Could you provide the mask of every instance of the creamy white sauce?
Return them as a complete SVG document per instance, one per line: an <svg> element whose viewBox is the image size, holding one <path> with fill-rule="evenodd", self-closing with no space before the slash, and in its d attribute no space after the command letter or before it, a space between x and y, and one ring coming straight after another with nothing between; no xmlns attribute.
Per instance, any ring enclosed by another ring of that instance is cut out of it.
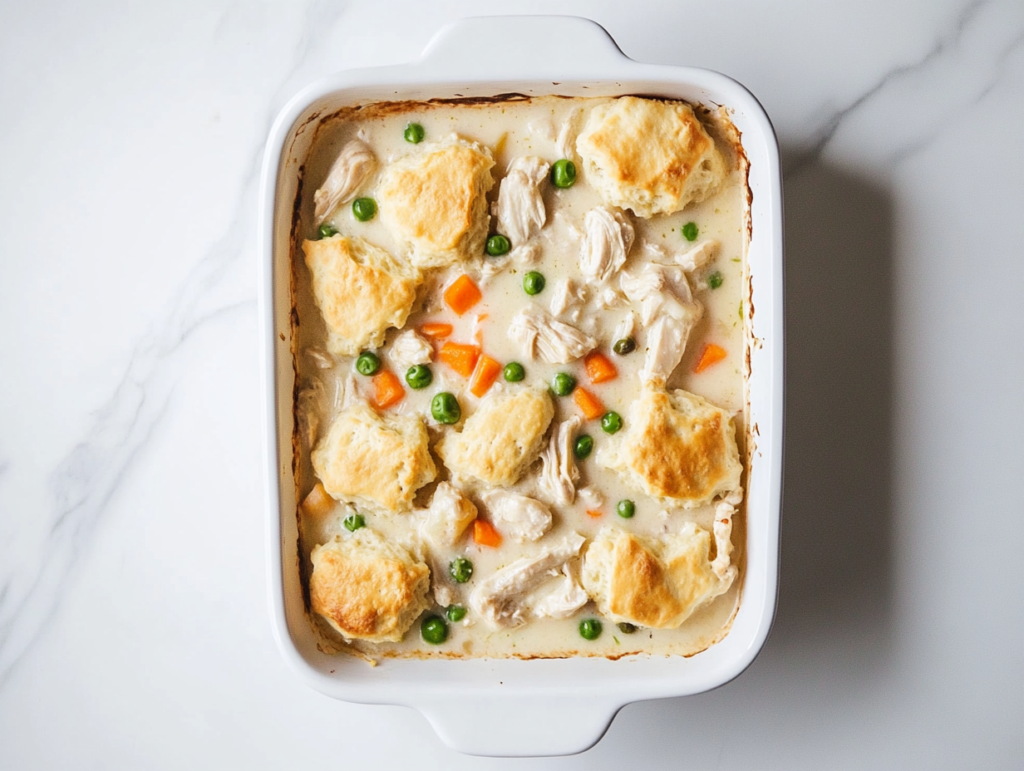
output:
<svg viewBox="0 0 1024 771"><path fill-rule="evenodd" d="M482 351L503 364L518 360L526 369L525 385L546 387L557 372L567 372L627 421L646 353L640 305L599 286L585 286L584 301L555 316L598 340L598 347L619 369L615 381L592 386L580 360L558 365L527 359L507 334L513 316L534 304L548 313L559 282L571 279L581 285L579 259L585 215L603 203L587 182L577 158L578 179L572 188L560 191L547 182L541 184L547 223L529 243L538 253L528 266L518 259L482 257L478 264L428 271L419 303L407 321L406 330L431 320L453 325L450 341L481 344ZM744 339L745 173L736 167L718 194L677 214L646 220L625 214L635 230L635 242L622 268L633 271L652 259L669 264L708 238L720 242L716 258L689 274L695 299L705 307L669 386L689 390L734 414L742 458L745 429ZM495 155L495 185L488 198L496 201L501 178L513 159L532 155L552 163L565 155L566 134L574 134L592 106L603 101L549 97L522 103L428 106L411 112L330 123L321 132L305 166L300 238L316 239L312 198L342 148L359 134L381 162L355 194L372 197L385 164L418 149L403 140L403 131L410 120L424 126L427 141L438 141L453 133L488 146ZM727 593L700 609L677 630L647 630L626 635L605 619L601 638L588 642L577 633L580 619L599 618L591 602L567 619L540 618L513 629L494 631L470 610L463 622L451 624L448 641L439 647L422 641L417 621L399 643L353 645L373 655L426 656L556 657L571 655L619 656L631 653L691 654L702 650L725 634L738 601L740 580ZM478 547L468 533L440 562L464 555L474 563L474 578L467 584L454 586L455 601L468 609L471 590L502 567L576 532L589 539L610 521L635 533L657 537L690 520L712 532L714 506L688 510L670 507L626 487L618 476L599 467L594 459L608 438L594 419L579 429L594 438L594 453L577 464L580 476L575 488L590 490L568 505L550 505L538 483L539 463L510 491L544 500L553 514L553 526L536 542L517 543L507 532L500 548ZM346 400L371 393L369 378L354 375L354 358L331 359L303 351L324 348L325 327L311 298L308 274L296 249L297 367L301 409L313 413L311 421L299 420L298 490L303 497L316 481L309 464L310 431L323 433ZM446 430L429 419L431 397L444 389L456 394L466 418L481 401L469 393L468 381L434 359L432 385L421 391L409 389L392 411L422 416L430 429L432 447ZM308 579L310 550L339 533L350 508L339 503L327 517L300 516L302 566ZM343 235L361 236L399 257L403 253L378 218L362 224L345 204L325 218ZM483 291L483 301L458 318L439 298L444 287L461 273L468 273ZM414 515L366 516L367 525L416 549ZM616 328L633 323L637 349L626 357L611 353ZM725 348L726 359L698 375L692 371L706 342ZM523 291L523 276L532 269L546 276L546 290L532 298ZM570 397L555 397L555 425L580 413ZM744 525L740 515L732 527L733 559L742 565ZM615 515L617 501L634 500L636 515L628 521ZM691 220L700 228L694 243L684 240L679 228ZM389 347L401 331L390 330L380 355L386 367L390 362ZM723 276L720 288L710 289L706 278L715 271ZM596 500L603 501L595 518L587 509ZM478 495L471 496L484 516L488 509ZM434 484L417 501L425 508ZM551 589L567 579L551 576ZM492 389L509 388L500 378ZM490 276L495 264L507 266ZM617 276L606 285L618 288Z"/></svg>

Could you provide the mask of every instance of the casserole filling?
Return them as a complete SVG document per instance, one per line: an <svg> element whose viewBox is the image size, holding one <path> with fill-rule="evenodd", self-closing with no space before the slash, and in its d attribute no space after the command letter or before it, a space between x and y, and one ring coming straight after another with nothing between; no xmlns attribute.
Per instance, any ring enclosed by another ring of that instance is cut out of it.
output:
<svg viewBox="0 0 1024 771"><path fill-rule="evenodd" d="M743 564L747 340L745 303L749 203L745 155L726 112L648 98L549 98L380 103L344 109L321 122L304 168L292 260L294 369L296 375L294 452L303 583L323 648L370 657L546 657L697 653L724 637L738 605Z"/></svg>

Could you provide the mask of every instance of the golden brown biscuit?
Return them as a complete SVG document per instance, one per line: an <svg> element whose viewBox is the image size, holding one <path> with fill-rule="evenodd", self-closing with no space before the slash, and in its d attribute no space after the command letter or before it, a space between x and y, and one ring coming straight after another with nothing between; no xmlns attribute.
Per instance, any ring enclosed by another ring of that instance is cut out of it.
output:
<svg viewBox="0 0 1024 771"><path fill-rule="evenodd" d="M455 137L445 142L425 146L423 150L400 159L387 166L377 191L381 219L398 240L408 243L411 249L410 261L419 268L445 266L482 255L484 241L489 225L486 196L494 183L490 170L494 164L490 151L484 146Z"/></svg>
<svg viewBox="0 0 1024 771"><path fill-rule="evenodd" d="M320 615L345 638L372 642L399 641L417 616L430 605L427 599L430 572L426 564L413 558L403 547L388 542L370 528L362 528L349 536L335 536L332 541L315 547L311 554L313 569L310 581L310 598L312 610Z"/></svg>
<svg viewBox="0 0 1024 771"><path fill-rule="evenodd" d="M593 109L577 141L577 149L583 161L587 181L597 189L606 203L631 210L638 216L648 218L656 214L668 214L682 210L688 203L702 201L716 190L726 174L725 162L713 141L687 104L629 97L622 97Z"/></svg>
<svg viewBox="0 0 1024 771"><path fill-rule="evenodd" d="M657 540L636 536L618 527L604 527L585 552L581 577L584 587L601 614L616 622L626 622L656 629L676 629L701 605L727 590L732 580L723 581L713 572L709 558L710 534L692 522L686 522L679 533L668 534Z"/></svg>
<svg viewBox="0 0 1024 771"><path fill-rule="evenodd" d="M417 270L396 260L384 250L358 237L335 236L319 240L302 242L306 263L312 275L313 294L328 329L327 348L335 355L355 355L365 347L376 348L383 343L387 328L403 326L411 310L421 278Z"/></svg>
<svg viewBox="0 0 1024 771"><path fill-rule="evenodd" d="M600 464L620 472L628 484L637 490L653 497L672 500L690 508L706 504L719 494L739 488L742 469L735 438L735 427L730 415L699 396L678 389L670 393L655 385L644 384L638 399L631 406L626 428L619 440L603 448L597 456Z"/></svg>
<svg viewBox="0 0 1024 771"><path fill-rule="evenodd" d="M387 414L379 415L366 405L357 404L339 413L311 454L312 465L327 492L336 499L363 505L374 510L409 511L417 490L435 478L437 469L430 455L428 433L418 417Z"/></svg>
<svg viewBox="0 0 1024 771"><path fill-rule="evenodd" d="M525 470L537 457L544 443L544 434L555 412L549 395L545 392L522 388L506 393L493 391L481 402L476 412L468 418L461 433L452 432L446 435L435 449L453 473L495 486L508 486L514 484Z"/></svg>

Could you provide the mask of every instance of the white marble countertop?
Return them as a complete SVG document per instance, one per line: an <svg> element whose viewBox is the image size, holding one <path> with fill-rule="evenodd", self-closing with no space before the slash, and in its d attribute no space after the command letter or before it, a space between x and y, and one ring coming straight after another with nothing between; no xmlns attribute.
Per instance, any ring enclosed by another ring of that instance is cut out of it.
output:
<svg viewBox="0 0 1024 771"><path fill-rule="evenodd" d="M310 691L287 670L272 639L265 595L255 244L257 170L271 118L299 87L330 70L413 59L440 25L459 16L510 12L502 3L193 2L128 4L104 0L95 3L7 4L0 10L0 589L0 768L381 768L504 768L516 761L471 759L444 748L421 716L405 708L350 706ZM1024 209L1024 5L1017 0L918 2L579 2L538 0L515 5L514 12L585 14L605 25L627 55L646 61L704 66L735 76L758 96L775 122L785 157L788 322L787 429L781 596L775 629L758 661L736 681L708 695L627 706L598 746L581 756L529 762L536 768L897 769L1018 769L1024 766L1024 504L1016 486L1024 472L1024 254L1020 235Z"/></svg>

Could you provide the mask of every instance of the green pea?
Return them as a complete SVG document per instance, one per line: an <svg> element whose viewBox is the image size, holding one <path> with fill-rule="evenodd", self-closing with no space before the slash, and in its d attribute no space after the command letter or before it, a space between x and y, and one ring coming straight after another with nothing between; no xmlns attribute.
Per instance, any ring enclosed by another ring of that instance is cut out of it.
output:
<svg viewBox="0 0 1024 771"><path fill-rule="evenodd" d="M417 391L430 385L432 381L432 373L429 367L425 365L415 365L410 367L405 376L406 381L409 386Z"/></svg>
<svg viewBox="0 0 1024 771"><path fill-rule="evenodd" d="M356 359L356 368L359 373L363 375L370 376L378 372L381 366L380 358L372 352L365 351Z"/></svg>
<svg viewBox="0 0 1024 771"><path fill-rule="evenodd" d="M447 619L452 622L457 622L463 619L467 612L465 607L458 605L453 605L448 607L445 614Z"/></svg>
<svg viewBox="0 0 1024 771"><path fill-rule="evenodd" d="M365 526L365 520L363 516L359 514L353 514L345 518L343 522L344 527L350 532L353 532Z"/></svg>
<svg viewBox="0 0 1024 771"><path fill-rule="evenodd" d="M515 362L510 362L503 368L503 377L508 382L521 382L525 377L525 370L522 364Z"/></svg>
<svg viewBox="0 0 1024 771"><path fill-rule="evenodd" d="M616 510L619 516L626 519L632 518L635 513L635 505L633 501L627 499L619 501L617 505Z"/></svg>
<svg viewBox="0 0 1024 771"><path fill-rule="evenodd" d="M622 633L627 634L632 634L639 630L636 625L626 622L621 622L616 625Z"/></svg>
<svg viewBox="0 0 1024 771"><path fill-rule="evenodd" d="M601 426L603 431L609 434L615 434L622 428L623 422L621 416L615 412L612 411L605 413L601 420Z"/></svg>
<svg viewBox="0 0 1024 771"><path fill-rule="evenodd" d="M552 389L555 394L559 396L569 396L576 387L576 379L567 373L557 373L552 380Z"/></svg>
<svg viewBox="0 0 1024 771"><path fill-rule="evenodd" d="M602 634L602 625L600 621L595 619L583 619L579 625L579 633L584 639L592 641L597 639Z"/></svg>
<svg viewBox="0 0 1024 771"><path fill-rule="evenodd" d="M574 446L574 453L577 458L581 460L586 459L591 453L593 449L593 440L591 436L587 435L580 435L576 440Z"/></svg>
<svg viewBox="0 0 1024 771"><path fill-rule="evenodd" d="M698 233L698 227L695 223L691 221L682 226L681 233L686 240L691 242L697 239Z"/></svg>
<svg viewBox="0 0 1024 771"><path fill-rule="evenodd" d="M724 280L721 272L715 271L708 276L708 284L711 289L716 289L722 286Z"/></svg>
<svg viewBox="0 0 1024 771"><path fill-rule="evenodd" d="M626 337L615 342L613 346L613 351L619 355L627 355L635 350L636 346L635 338L630 337Z"/></svg>
<svg viewBox="0 0 1024 771"><path fill-rule="evenodd" d="M404 131L404 140L415 145L419 143L425 138L425 131L422 125L415 123L408 123Z"/></svg>
<svg viewBox="0 0 1024 771"><path fill-rule="evenodd" d="M466 583L472 577L473 571L473 566L471 561L463 557L459 557L451 561L449 565L449 574L456 583Z"/></svg>
<svg viewBox="0 0 1024 771"><path fill-rule="evenodd" d="M550 177L553 185L558 188L565 189L571 187L576 182L577 171L574 163L567 159L560 159L553 164Z"/></svg>
<svg viewBox="0 0 1024 771"><path fill-rule="evenodd" d="M524 291L531 296L539 294L545 287L546 282L545 277L541 273L534 271L530 271L524 276L523 285Z"/></svg>
<svg viewBox="0 0 1024 771"><path fill-rule="evenodd" d="M435 420L443 424L452 425L458 423L461 418L461 408L456 398L453 394L446 392L440 392L433 397L431 404L431 413Z"/></svg>
<svg viewBox="0 0 1024 771"><path fill-rule="evenodd" d="M421 624L421 634L423 639L428 643L436 645L440 645L447 640L449 631L447 624L442 618L436 615L430 615L423 620Z"/></svg>
<svg viewBox="0 0 1024 771"><path fill-rule="evenodd" d="M352 206L352 210L355 218L361 222L366 222L371 220L375 215L377 210L377 206L374 199L366 197L354 199Z"/></svg>
<svg viewBox="0 0 1024 771"><path fill-rule="evenodd" d="M321 239L328 238L338 234L338 230L331 225L327 223L320 225L318 232Z"/></svg>
<svg viewBox="0 0 1024 771"><path fill-rule="evenodd" d="M491 256L500 256L509 252L511 248L511 244L508 238L501 234L496 234L488 237L485 248L486 253Z"/></svg>

